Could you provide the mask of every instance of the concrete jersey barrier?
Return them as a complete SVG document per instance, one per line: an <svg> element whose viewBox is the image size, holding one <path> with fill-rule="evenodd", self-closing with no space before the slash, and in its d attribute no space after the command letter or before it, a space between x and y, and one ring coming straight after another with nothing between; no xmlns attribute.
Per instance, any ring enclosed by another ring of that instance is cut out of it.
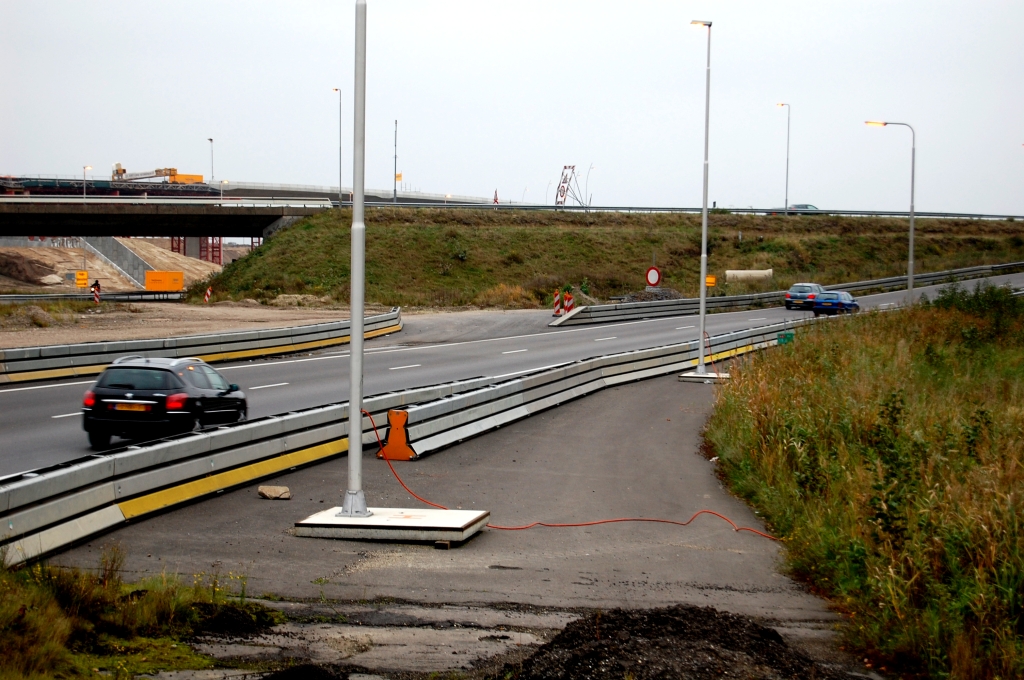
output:
<svg viewBox="0 0 1024 680"><path fill-rule="evenodd" d="M158 339L48 346L0 350L0 384L14 382L93 375L98 374L116 358L127 355L137 355L145 357L198 357L209 363L309 350L349 342L350 321L344 321L293 327ZM365 334L367 338L399 331L403 326L400 307L383 314L365 317Z"/></svg>
<svg viewBox="0 0 1024 680"><path fill-rule="evenodd" d="M566 315L552 321L548 326L564 326L612 322L636 319L695 314L699 313L699 298L685 298L674 300L583 306ZM989 265L936 272L915 275L915 284L928 285L990 276L1024 269L1024 261L997 265ZM769 292L743 295L707 297L706 304L708 310L723 310L783 304L786 290ZM828 290L859 292L873 290L889 290L907 287L907 276L900 276L880 279L824 286Z"/></svg>
<svg viewBox="0 0 1024 680"><path fill-rule="evenodd" d="M303 465L315 464L348 452L350 423L347 403L318 407L172 437L140 446L132 446L0 479L0 549L9 565L32 560L81 539L159 510ZM698 343L694 341L576 361L510 379L479 378L367 397L364 408L373 415L380 437L388 437L387 410L406 410L408 440L417 457L612 385L685 370L697 364ZM712 337L710 359L718 361L774 345L779 332L816 321L808 320L792 324L775 324ZM369 418L361 418L361 446L375 444L376 438Z"/></svg>

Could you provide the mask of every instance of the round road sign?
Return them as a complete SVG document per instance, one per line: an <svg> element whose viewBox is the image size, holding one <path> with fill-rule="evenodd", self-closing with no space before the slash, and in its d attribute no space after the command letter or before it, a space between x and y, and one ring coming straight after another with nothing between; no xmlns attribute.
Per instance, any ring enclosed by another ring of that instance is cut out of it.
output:
<svg viewBox="0 0 1024 680"><path fill-rule="evenodd" d="M660 271L657 267L653 266L646 271L646 280L649 287L658 287L660 284L662 276Z"/></svg>

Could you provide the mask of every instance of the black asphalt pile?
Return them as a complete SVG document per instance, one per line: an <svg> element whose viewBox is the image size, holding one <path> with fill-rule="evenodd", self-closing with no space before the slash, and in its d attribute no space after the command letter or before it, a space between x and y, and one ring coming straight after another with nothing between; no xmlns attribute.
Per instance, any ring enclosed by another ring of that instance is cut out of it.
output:
<svg viewBox="0 0 1024 680"><path fill-rule="evenodd" d="M194 603L193 607L198 613L200 621L195 627L195 633L205 636L243 638L267 631L278 622L274 611L257 604L236 605L232 604Z"/></svg>
<svg viewBox="0 0 1024 680"><path fill-rule="evenodd" d="M300 664L276 671L263 676L263 680L344 680L349 677L349 673L344 671L338 670L331 667L312 664Z"/></svg>
<svg viewBox="0 0 1024 680"><path fill-rule="evenodd" d="M567 680L632 678L636 680L674 678L685 680L708 680L732 677L754 680L830 680L849 677L845 673L822 666L787 645L778 632L745 617L708 608L678 605L669 608L642 610L614 610L596 613L571 623L559 634L518 667L506 666L502 676L521 680L562 679Z"/></svg>

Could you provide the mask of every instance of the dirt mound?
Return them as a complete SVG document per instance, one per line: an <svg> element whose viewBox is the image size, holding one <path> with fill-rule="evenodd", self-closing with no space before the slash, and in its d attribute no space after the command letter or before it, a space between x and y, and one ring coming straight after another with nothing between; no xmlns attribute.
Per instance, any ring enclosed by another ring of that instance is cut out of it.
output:
<svg viewBox="0 0 1024 680"><path fill-rule="evenodd" d="M650 291L644 290L630 293L619 301L626 303L682 299L684 296L677 291L669 288L661 288L660 290L654 291Z"/></svg>
<svg viewBox="0 0 1024 680"><path fill-rule="evenodd" d="M113 267L90 252L80 248L44 247L1 247L0 252L0 275L6 278L48 288L58 288L60 293L83 292L75 286L74 272L83 268L88 269L90 282L98 279L104 292L132 290L137 289Z"/></svg>
<svg viewBox="0 0 1024 680"><path fill-rule="evenodd" d="M195 633L207 636L230 637L244 637L257 634L271 628L276 622L272 611L259 605L246 605L198 603L193 605L199 616L200 620L195 629Z"/></svg>
<svg viewBox="0 0 1024 680"><path fill-rule="evenodd" d="M634 678L638 680L659 678L679 678L687 680L716 680L723 677L737 677L755 680L837 680L847 675L819 665L787 645L778 633L745 617L702 607L678 605L670 608L642 610L614 610L596 613L571 623L550 642L544 645L519 668L505 667L504 676L521 680L560 679L569 680Z"/></svg>
<svg viewBox="0 0 1024 680"><path fill-rule="evenodd" d="M349 677L348 673L335 670L329 667L321 666L313 664L301 664L281 670L263 676L263 680L344 680Z"/></svg>

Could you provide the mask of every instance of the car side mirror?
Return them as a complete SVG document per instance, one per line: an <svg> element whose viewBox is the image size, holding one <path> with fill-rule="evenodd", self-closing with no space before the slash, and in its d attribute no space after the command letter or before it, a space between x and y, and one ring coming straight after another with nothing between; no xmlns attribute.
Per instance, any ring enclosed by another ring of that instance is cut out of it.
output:
<svg viewBox="0 0 1024 680"><path fill-rule="evenodd" d="M229 391L231 392L235 392L240 390L239 384L235 384L233 383L229 385Z"/></svg>

